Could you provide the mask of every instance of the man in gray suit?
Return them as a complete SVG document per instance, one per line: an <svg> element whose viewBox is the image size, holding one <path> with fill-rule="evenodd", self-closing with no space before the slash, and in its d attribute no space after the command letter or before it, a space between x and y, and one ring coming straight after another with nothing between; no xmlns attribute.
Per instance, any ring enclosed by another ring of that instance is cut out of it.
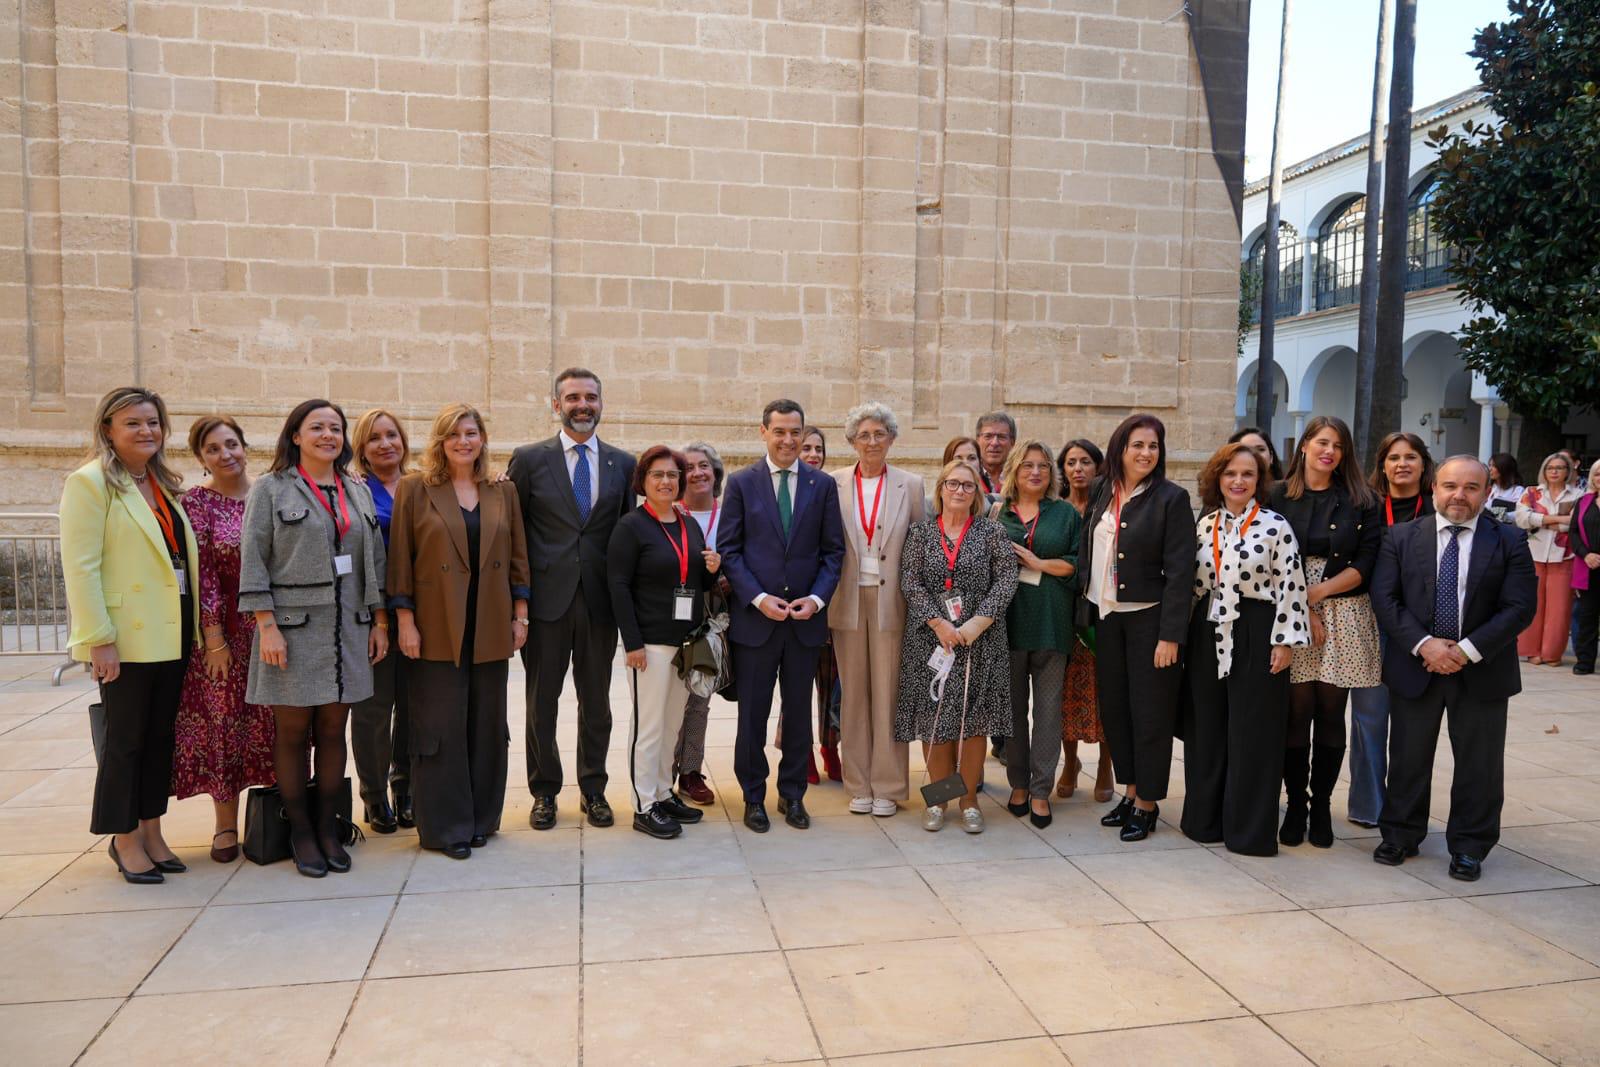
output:
<svg viewBox="0 0 1600 1067"><path fill-rule="evenodd" d="M592 826L612 826L614 817L604 795L612 719L608 694L618 634L604 574L608 543L616 521L634 506L631 487L636 458L596 437L603 406L600 378L594 372L573 366L557 374L551 404L563 427L554 438L515 449L508 470L521 504L532 578L531 633L521 652L526 676L526 760L528 784L533 798L530 825L537 830L551 829L556 823L556 796L564 782L555 736L558 704L568 666L572 667L578 698L577 771L582 809Z"/></svg>

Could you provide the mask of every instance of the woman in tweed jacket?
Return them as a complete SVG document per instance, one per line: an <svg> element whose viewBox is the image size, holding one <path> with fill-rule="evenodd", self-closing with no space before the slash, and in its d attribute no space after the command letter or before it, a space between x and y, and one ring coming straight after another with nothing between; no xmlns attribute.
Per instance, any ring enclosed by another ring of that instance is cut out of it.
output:
<svg viewBox="0 0 1600 1067"><path fill-rule="evenodd" d="M345 727L350 704L369 697L374 689L371 665L384 658L388 646L383 587L385 552L370 491L347 475L351 454L343 411L327 400L305 400L291 412L280 434L271 472L257 481L247 500L242 532L239 610L254 612L257 620L246 700L273 706L276 730L273 762L290 828L296 868L311 878L349 870L350 860L339 840L335 800L342 793L346 758ZM308 732L314 739L318 799L315 829L308 810L305 751Z"/></svg>

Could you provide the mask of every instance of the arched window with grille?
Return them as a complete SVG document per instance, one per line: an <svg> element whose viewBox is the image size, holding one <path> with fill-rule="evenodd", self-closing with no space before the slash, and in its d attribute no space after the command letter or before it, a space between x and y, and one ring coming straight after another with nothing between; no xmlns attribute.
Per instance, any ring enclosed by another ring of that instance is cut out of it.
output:
<svg viewBox="0 0 1600 1067"><path fill-rule="evenodd" d="M1301 313L1302 282L1304 265L1301 240L1295 227L1287 222L1280 222L1278 252L1279 267L1275 319L1285 319ZM1258 294L1263 272L1266 241L1264 230L1250 246L1246 261L1248 272L1255 280ZM1260 305L1257 299L1252 312L1252 322L1259 322Z"/></svg>
<svg viewBox="0 0 1600 1067"><path fill-rule="evenodd" d="M1363 196L1353 196L1332 212L1322 226L1316 241L1316 271L1314 281L1315 306L1317 310L1358 303L1363 260L1365 200Z"/></svg>
<svg viewBox="0 0 1600 1067"><path fill-rule="evenodd" d="M1409 292L1448 284L1448 268L1454 257L1454 250L1443 242L1431 217L1431 204L1438 187L1438 172L1431 172L1417 185L1408 202L1407 272L1405 287Z"/></svg>

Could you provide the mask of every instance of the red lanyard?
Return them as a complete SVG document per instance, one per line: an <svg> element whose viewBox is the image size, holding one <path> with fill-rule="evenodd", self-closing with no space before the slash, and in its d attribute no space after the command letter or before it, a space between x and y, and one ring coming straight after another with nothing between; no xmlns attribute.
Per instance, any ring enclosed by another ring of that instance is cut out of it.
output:
<svg viewBox="0 0 1600 1067"><path fill-rule="evenodd" d="M654 510L650 503L646 502L644 507L657 522L678 560L680 576L679 587L687 586L689 563L689 540L686 527L684 526L685 518L680 515L678 523L682 540L681 548Z"/></svg>
<svg viewBox="0 0 1600 1067"><path fill-rule="evenodd" d="M709 523L706 532L706 536L708 541L708 545L715 542L717 530L717 519L720 508L720 502L714 498Z"/></svg>
<svg viewBox="0 0 1600 1067"><path fill-rule="evenodd" d="M973 518L970 513L952 548L946 533L942 514L938 519L938 527L941 535L940 546L947 562L947 576L945 580L945 587L947 591L953 589L953 578L955 574L957 562L962 545L973 523Z"/></svg>
<svg viewBox="0 0 1600 1067"><path fill-rule="evenodd" d="M1013 513L1022 524L1025 532L1026 542L1027 547L1031 551L1033 547L1034 537L1036 529L1042 515L1042 505L1040 509L1036 514L1034 519L1029 523L1022 523L1021 517L1013 508Z"/></svg>
<svg viewBox="0 0 1600 1067"><path fill-rule="evenodd" d="M870 522L865 511L863 487L863 481L858 463L855 468L854 477L858 510L862 527L866 537L867 547L871 547L877 523L883 487L886 476L886 470L880 473L874 496L874 500Z"/></svg>
<svg viewBox="0 0 1600 1067"><path fill-rule="evenodd" d="M1395 523L1395 519L1392 502L1392 496L1385 495L1385 506L1387 525L1392 527ZM1421 515L1420 500L1416 508L1417 517Z"/></svg>
<svg viewBox="0 0 1600 1067"><path fill-rule="evenodd" d="M174 559L180 558L181 553L176 536L175 523L163 492L158 487L153 490L157 504L151 508L161 529L170 553Z"/></svg>
<svg viewBox="0 0 1600 1067"><path fill-rule="evenodd" d="M1223 512L1219 511L1214 524L1212 539L1215 573L1220 583L1222 565L1222 556L1220 544L1220 532L1223 522ZM1260 510L1260 505L1258 501L1254 506L1238 531L1241 542Z"/></svg>
<svg viewBox="0 0 1600 1067"><path fill-rule="evenodd" d="M334 478L339 510L336 514L332 503L310 476L302 465L297 465L297 470L319 502L321 502L333 520L338 534L342 538L349 530L351 525L342 481L335 472Z"/></svg>
<svg viewBox="0 0 1600 1067"><path fill-rule="evenodd" d="M1120 491L1120 486L1114 486L1111 512L1113 520L1113 529L1109 557L1106 563L1106 572L1114 588L1116 584L1117 572L1117 551L1119 543L1121 526L1120 517L1122 506Z"/></svg>

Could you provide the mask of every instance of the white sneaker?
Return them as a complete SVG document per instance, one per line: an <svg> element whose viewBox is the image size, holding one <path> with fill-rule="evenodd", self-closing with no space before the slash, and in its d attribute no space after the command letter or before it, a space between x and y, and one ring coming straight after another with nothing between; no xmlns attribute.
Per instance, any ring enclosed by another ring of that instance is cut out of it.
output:
<svg viewBox="0 0 1600 1067"><path fill-rule="evenodd" d="M874 800L870 797L858 797L852 798L849 802L848 809L850 813L859 814L871 814L874 810Z"/></svg>
<svg viewBox="0 0 1600 1067"><path fill-rule="evenodd" d="M898 805L894 800L878 798L871 802L871 813L878 817L892 817L898 812Z"/></svg>
<svg viewBox="0 0 1600 1067"><path fill-rule="evenodd" d="M962 822L964 831L970 834L982 833L985 827L983 817L979 809L975 807L963 809L962 816Z"/></svg>
<svg viewBox="0 0 1600 1067"><path fill-rule="evenodd" d="M944 809L931 807L925 809L922 824L923 828L930 832L936 832L942 829L945 819Z"/></svg>

